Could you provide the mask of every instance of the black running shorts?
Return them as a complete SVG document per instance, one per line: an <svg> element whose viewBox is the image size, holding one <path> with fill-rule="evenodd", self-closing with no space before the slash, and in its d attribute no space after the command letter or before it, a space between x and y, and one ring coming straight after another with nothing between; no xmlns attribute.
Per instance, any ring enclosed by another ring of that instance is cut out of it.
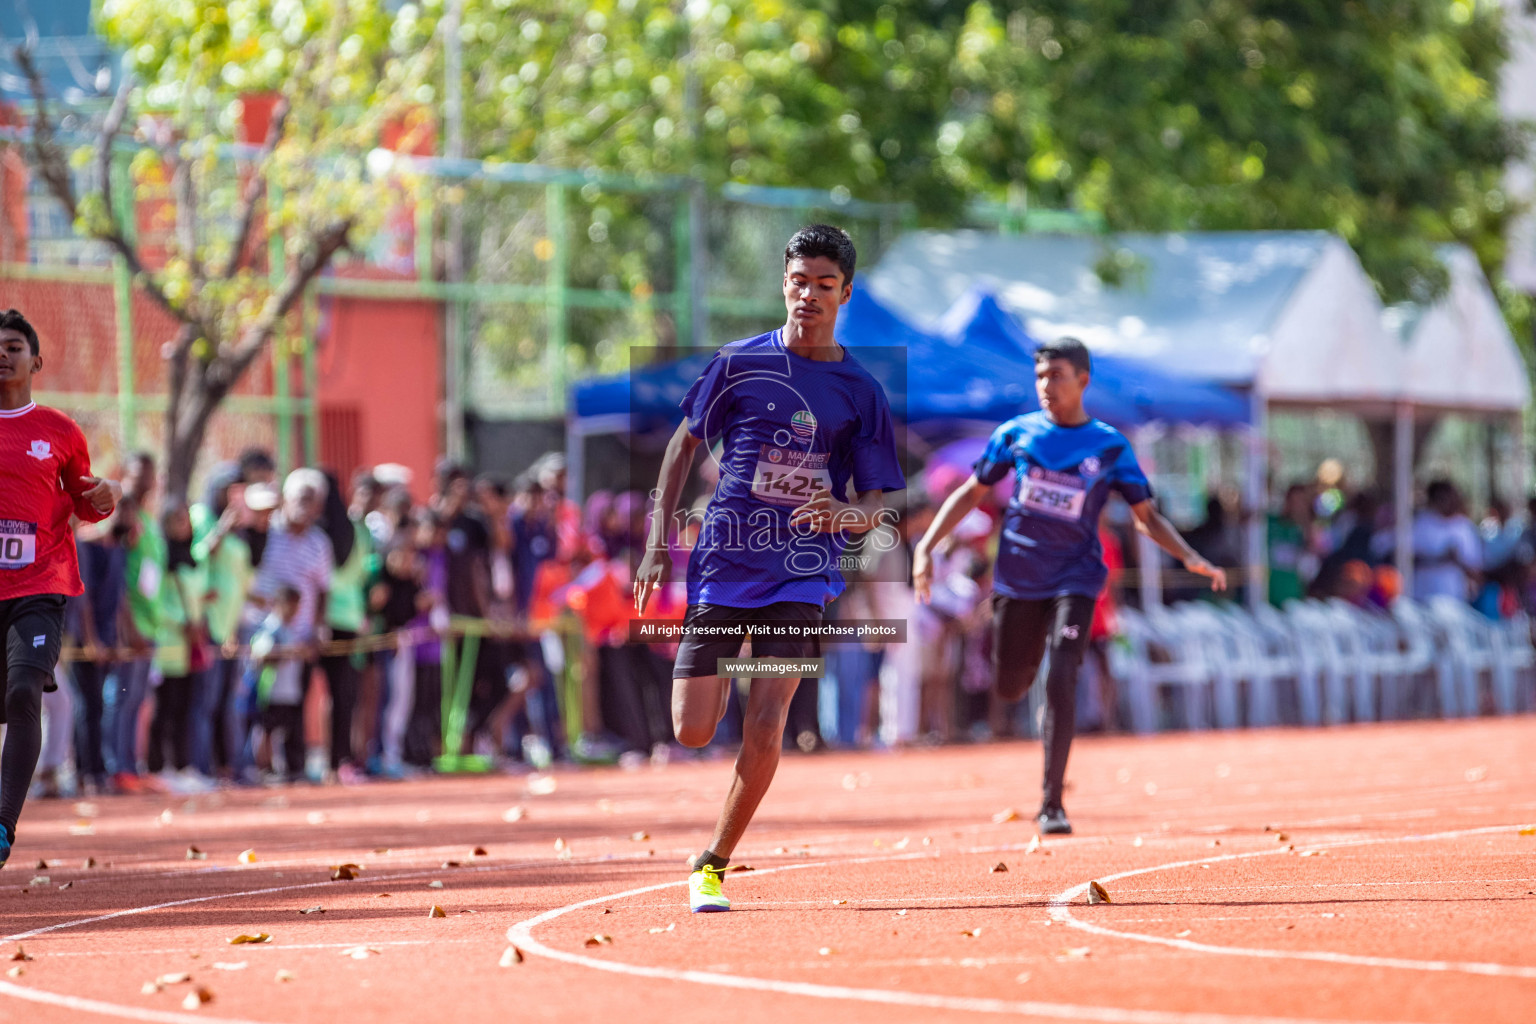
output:
<svg viewBox="0 0 1536 1024"><path fill-rule="evenodd" d="M683 625L684 636L679 645L672 675L674 679L697 678L717 675L718 659L737 657L753 623L783 623L811 629L821 625L824 611L821 606L803 602L780 602L763 607L743 608L704 604L687 607ZM819 637L754 636L752 646L752 658L767 657L807 659L821 656ZM710 636L700 636L690 631L690 626L703 625L710 628Z"/></svg>
<svg viewBox="0 0 1536 1024"><path fill-rule="evenodd" d="M1095 600L1092 596L1070 595L1034 600L1011 598L997 593L993 598L993 663L998 691L1007 699L1018 699L1034 681L1047 649L1074 675L1088 646Z"/></svg>
<svg viewBox="0 0 1536 1024"><path fill-rule="evenodd" d="M41 671L47 676L46 689L54 690L53 673L61 652L65 599L62 595L28 595L0 601L0 636L5 640L0 652L0 681L8 680L11 666L27 666Z"/></svg>

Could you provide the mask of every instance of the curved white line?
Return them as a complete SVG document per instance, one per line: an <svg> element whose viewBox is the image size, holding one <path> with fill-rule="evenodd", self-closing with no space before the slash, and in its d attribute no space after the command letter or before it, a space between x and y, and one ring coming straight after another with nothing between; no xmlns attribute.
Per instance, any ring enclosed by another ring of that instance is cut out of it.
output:
<svg viewBox="0 0 1536 1024"><path fill-rule="evenodd" d="M1369 956L1331 952L1222 946L1176 938L1116 930L1082 920L1073 916L1067 904L1085 895L1089 883L1082 883L1052 897L1050 911L1053 920L1096 935L1161 945L1193 952L1266 959L1288 959L1360 966L1536 979L1536 967L1479 962L1464 962ZM1503 825L1422 835L1342 841L1314 845L1308 849L1333 849L1401 842L1417 842L1510 832L1526 826ZM1287 849L1279 848L1235 854L1221 855L1130 870L1106 876L1098 881L1108 883L1127 878L1192 866L1287 854Z"/></svg>
<svg viewBox="0 0 1536 1024"><path fill-rule="evenodd" d="M587 968L636 977L689 982L727 988L921 1008L1042 1017L1109 1024L1336 1024L1313 1019L1098 1007L1075 1004L962 997L756 978L712 972L637 965L599 959L546 946L533 936L534 928L576 910L684 885L687 881L672 881L589 899L551 910L513 925L507 939L526 953ZM837 866L927 858L937 854L920 853L891 856L870 857L836 861ZM829 865L823 862L796 864L754 871L751 877Z"/></svg>
<svg viewBox="0 0 1536 1024"><path fill-rule="evenodd" d="M65 1008L75 1011L159 1024L266 1024L270 1023L230 1018L215 1018L204 1015L127 1006L24 987L10 982L0 981L0 995L13 997L37 1003Z"/></svg>

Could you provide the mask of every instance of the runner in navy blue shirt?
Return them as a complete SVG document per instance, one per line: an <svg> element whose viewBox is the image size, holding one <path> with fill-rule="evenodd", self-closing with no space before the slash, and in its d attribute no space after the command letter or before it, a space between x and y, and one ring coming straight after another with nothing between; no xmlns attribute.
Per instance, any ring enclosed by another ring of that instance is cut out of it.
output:
<svg viewBox="0 0 1536 1024"><path fill-rule="evenodd" d="M730 680L717 674L718 659L735 657L751 633L753 658L806 659L819 655L819 641L803 633L821 624L824 606L844 590L838 562L849 535L866 532L891 518L884 510L883 492L905 488L886 395L867 370L832 338L839 307L850 297L856 257L852 239L836 227L817 225L799 230L786 247L783 289L788 315L784 328L720 348L681 404L686 418L669 443L662 467L645 555L637 571L634 595L637 612L670 573L669 529L698 446L718 459L719 478L687 567L688 606L673 676L673 724L678 741L690 747L706 746L725 710ZM743 741L729 792L708 850L696 860L690 880L690 907L695 913L730 909L720 887L721 873L776 771L788 706L802 676L754 678L745 708ZM773 636L782 627L801 635Z"/></svg>
<svg viewBox="0 0 1536 1024"><path fill-rule="evenodd" d="M1062 804L1066 765L1074 732L1078 672L1087 644L1095 599L1107 580L1097 529L1101 511L1113 492L1130 504L1138 528L1192 572L1209 577L1214 590L1226 589L1225 573L1194 552L1153 504L1151 488L1126 437L1112 427L1086 415L1081 400L1092 370L1088 349L1077 339L1063 338L1036 351L1037 389L1042 410L1011 419L995 430L970 479L948 498L913 553L913 582L919 600L928 601L932 570L930 553L999 480L1012 473L1017 486L1005 513L993 581L994 661L998 692L1006 701L1018 700L1033 682L1048 647L1050 654L1043 733L1045 766L1042 805L1036 820L1042 834L1068 834L1072 829Z"/></svg>

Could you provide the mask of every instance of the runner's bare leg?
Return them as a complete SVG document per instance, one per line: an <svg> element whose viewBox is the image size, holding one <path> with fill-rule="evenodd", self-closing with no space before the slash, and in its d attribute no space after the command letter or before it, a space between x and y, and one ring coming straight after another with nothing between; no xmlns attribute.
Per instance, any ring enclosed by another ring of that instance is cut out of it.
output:
<svg viewBox="0 0 1536 1024"><path fill-rule="evenodd" d="M718 856L728 858L744 833L776 772L782 748L784 730L791 699L800 683L800 679L762 678L752 680L744 716L742 745L734 766L731 784L708 849Z"/></svg>

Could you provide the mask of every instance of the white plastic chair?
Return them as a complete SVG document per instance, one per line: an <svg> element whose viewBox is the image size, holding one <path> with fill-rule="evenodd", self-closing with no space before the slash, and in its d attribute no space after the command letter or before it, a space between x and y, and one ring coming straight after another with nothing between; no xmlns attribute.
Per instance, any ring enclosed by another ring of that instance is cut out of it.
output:
<svg viewBox="0 0 1536 1024"><path fill-rule="evenodd" d="M1323 669L1323 658L1316 645L1310 642L1304 633L1297 630L1291 619L1272 605L1262 604L1253 612L1253 620L1257 628L1265 637L1274 657L1289 660L1289 670L1284 674L1293 679L1298 719L1302 725L1315 726L1321 722L1321 692Z"/></svg>
<svg viewBox="0 0 1536 1024"><path fill-rule="evenodd" d="M1433 671L1435 697L1441 717L1459 717L1462 713L1461 674L1444 625L1423 605L1408 597L1400 597L1392 603L1390 611L1399 628L1399 634L1412 662L1419 667L1416 672ZM1468 709L1476 706L1474 689L1473 698L1465 702Z"/></svg>
<svg viewBox="0 0 1536 1024"><path fill-rule="evenodd" d="M1280 721L1278 692L1280 680L1297 678L1299 669L1290 632L1283 629L1275 635L1238 604L1221 605L1221 613L1240 653L1248 683L1248 707L1247 722L1250 726L1263 727L1277 725Z"/></svg>
<svg viewBox="0 0 1536 1024"><path fill-rule="evenodd" d="M1321 681L1323 722L1337 724L1349 720L1349 686L1359 667L1355 651L1346 636L1341 635L1325 606L1315 602L1290 601L1284 610L1296 634L1301 650L1316 654Z"/></svg>
<svg viewBox="0 0 1536 1024"><path fill-rule="evenodd" d="M1514 673L1501 654L1500 630L1464 602L1443 595L1432 598L1428 604L1430 615L1444 626L1450 652L1459 670L1460 715L1477 716L1481 710L1481 677L1487 674L1495 705L1501 713L1508 713L1514 709Z"/></svg>
<svg viewBox="0 0 1536 1024"><path fill-rule="evenodd" d="M1122 608L1117 611L1119 634L1108 650L1110 670L1122 689L1134 732L1147 735L1158 730L1158 694L1162 687L1176 687L1181 691L1189 729L1206 728L1204 689L1209 677L1203 656L1197 645L1191 644L1178 630L1171 633L1155 628L1149 618L1134 609Z"/></svg>
<svg viewBox="0 0 1536 1024"><path fill-rule="evenodd" d="M1209 603L1192 601L1172 606L1169 614L1190 642L1197 645L1206 664L1213 698L1215 723L1220 729L1235 729L1241 724L1239 693L1241 683L1252 678L1254 666L1246 660L1240 646L1222 618Z"/></svg>

